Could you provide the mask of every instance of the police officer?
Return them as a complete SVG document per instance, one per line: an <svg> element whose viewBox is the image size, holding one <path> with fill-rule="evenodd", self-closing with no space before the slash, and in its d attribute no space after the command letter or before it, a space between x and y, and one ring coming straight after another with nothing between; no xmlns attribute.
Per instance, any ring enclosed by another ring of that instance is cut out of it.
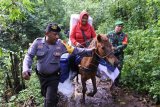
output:
<svg viewBox="0 0 160 107"><path fill-rule="evenodd" d="M58 102L57 92L58 88L59 79L60 65L60 56L64 53L68 52L74 55L78 54L86 56L91 56L93 49L75 48L77 47L73 48L72 47L62 42L59 38L59 33L61 30L59 26L55 23L52 23L48 25L45 31L45 37L35 39L34 41L28 50L28 52L25 56L23 63L23 78L27 80L29 80L31 75L31 68L34 56L37 56L37 59L36 72L38 76L40 81L41 91L42 96L45 96L44 107L56 107Z"/></svg>
<svg viewBox="0 0 160 107"><path fill-rule="evenodd" d="M116 78L115 83L116 87L119 83L119 81L120 77L123 64L124 54L123 50L127 47L128 41L128 35L123 32L124 24L124 22L123 22L119 20L120 21L116 21L115 26L115 27L114 31L109 32L107 35L107 36L112 44L113 46L113 48L115 55L119 61L118 68L120 72L119 76Z"/></svg>

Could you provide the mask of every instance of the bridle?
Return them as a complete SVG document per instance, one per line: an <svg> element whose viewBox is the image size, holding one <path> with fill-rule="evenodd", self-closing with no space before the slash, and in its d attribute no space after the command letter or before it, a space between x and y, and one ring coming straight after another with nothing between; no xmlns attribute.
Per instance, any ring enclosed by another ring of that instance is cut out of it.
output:
<svg viewBox="0 0 160 107"><path fill-rule="evenodd" d="M95 50L95 53L98 57L102 59L106 58L112 53L114 52L112 51L107 54L103 56L100 56Z"/></svg>
<svg viewBox="0 0 160 107"><path fill-rule="evenodd" d="M93 57L94 57L94 53L95 53L95 56L96 54L99 59L94 59L96 61L99 63L100 62L99 58L100 59L104 59L108 57L112 52L113 54L113 51L112 51L107 54L103 56L99 55L96 50L94 52L92 56ZM80 66L84 71L89 71L87 72L92 71L94 71L92 69L84 66ZM90 62L90 64L96 68L98 68L98 66Z"/></svg>
<svg viewBox="0 0 160 107"><path fill-rule="evenodd" d="M106 52L106 55L102 56L98 54L96 50L95 49L95 53L99 58L103 59L106 58L112 53L114 52L112 51L107 54ZM102 44L101 47L103 47Z"/></svg>

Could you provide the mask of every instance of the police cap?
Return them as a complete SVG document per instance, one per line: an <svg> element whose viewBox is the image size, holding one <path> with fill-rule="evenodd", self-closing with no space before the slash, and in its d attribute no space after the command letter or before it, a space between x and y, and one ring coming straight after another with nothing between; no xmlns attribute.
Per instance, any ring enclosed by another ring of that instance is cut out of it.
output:
<svg viewBox="0 0 160 107"><path fill-rule="evenodd" d="M50 31L56 32L60 32L61 30L61 29L58 25L57 23L49 23L51 24L47 24L49 25L47 26L45 31L48 32L52 32Z"/></svg>

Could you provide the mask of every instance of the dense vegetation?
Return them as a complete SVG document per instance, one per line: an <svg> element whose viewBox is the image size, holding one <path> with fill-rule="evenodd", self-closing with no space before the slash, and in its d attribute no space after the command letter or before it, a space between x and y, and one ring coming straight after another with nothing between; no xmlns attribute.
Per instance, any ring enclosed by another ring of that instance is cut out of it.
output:
<svg viewBox="0 0 160 107"><path fill-rule="evenodd" d="M42 104L42 98L39 93L39 83L34 73L31 80L25 83L21 77L22 65L22 61L26 50L29 46L29 43L33 41L37 37L44 36L44 30L47 23L52 22L56 22L60 24L63 29L61 33L63 39L66 39L64 32L69 26L70 15L74 13L78 13L83 10L86 9L94 20L93 24L95 28L97 33L106 33L111 30L113 30L115 20L120 19L125 22L125 32L129 34L129 43L127 48L125 51L125 62L123 70L121 82L126 86L131 88L136 91L150 95L156 102L160 102L160 60L160 36L160 1L158 0L85 0L21 0L1 0L0 5L0 71L0 103L4 102L5 103L10 105L14 105L18 102L23 102L27 100L31 95L35 97L37 103Z"/></svg>

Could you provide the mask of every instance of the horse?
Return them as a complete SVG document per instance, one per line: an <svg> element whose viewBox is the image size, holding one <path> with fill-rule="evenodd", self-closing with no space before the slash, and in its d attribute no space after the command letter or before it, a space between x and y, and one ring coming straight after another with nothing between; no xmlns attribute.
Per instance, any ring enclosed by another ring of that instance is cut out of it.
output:
<svg viewBox="0 0 160 107"><path fill-rule="evenodd" d="M97 70L100 60L100 59L104 59L113 65L114 63L118 63L118 61L116 57L115 57L113 52L111 42L110 44L109 40L105 34L98 34L91 42L88 48L92 48L95 47L95 49L91 57L83 57L79 65L78 64L79 68L79 74L81 75L82 91L83 97L82 95L81 103L85 104L85 95L87 90L86 83L87 80L90 79L92 80L93 90L93 91L88 93L87 96L93 97L96 93L97 92L96 81L96 74Z"/></svg>

